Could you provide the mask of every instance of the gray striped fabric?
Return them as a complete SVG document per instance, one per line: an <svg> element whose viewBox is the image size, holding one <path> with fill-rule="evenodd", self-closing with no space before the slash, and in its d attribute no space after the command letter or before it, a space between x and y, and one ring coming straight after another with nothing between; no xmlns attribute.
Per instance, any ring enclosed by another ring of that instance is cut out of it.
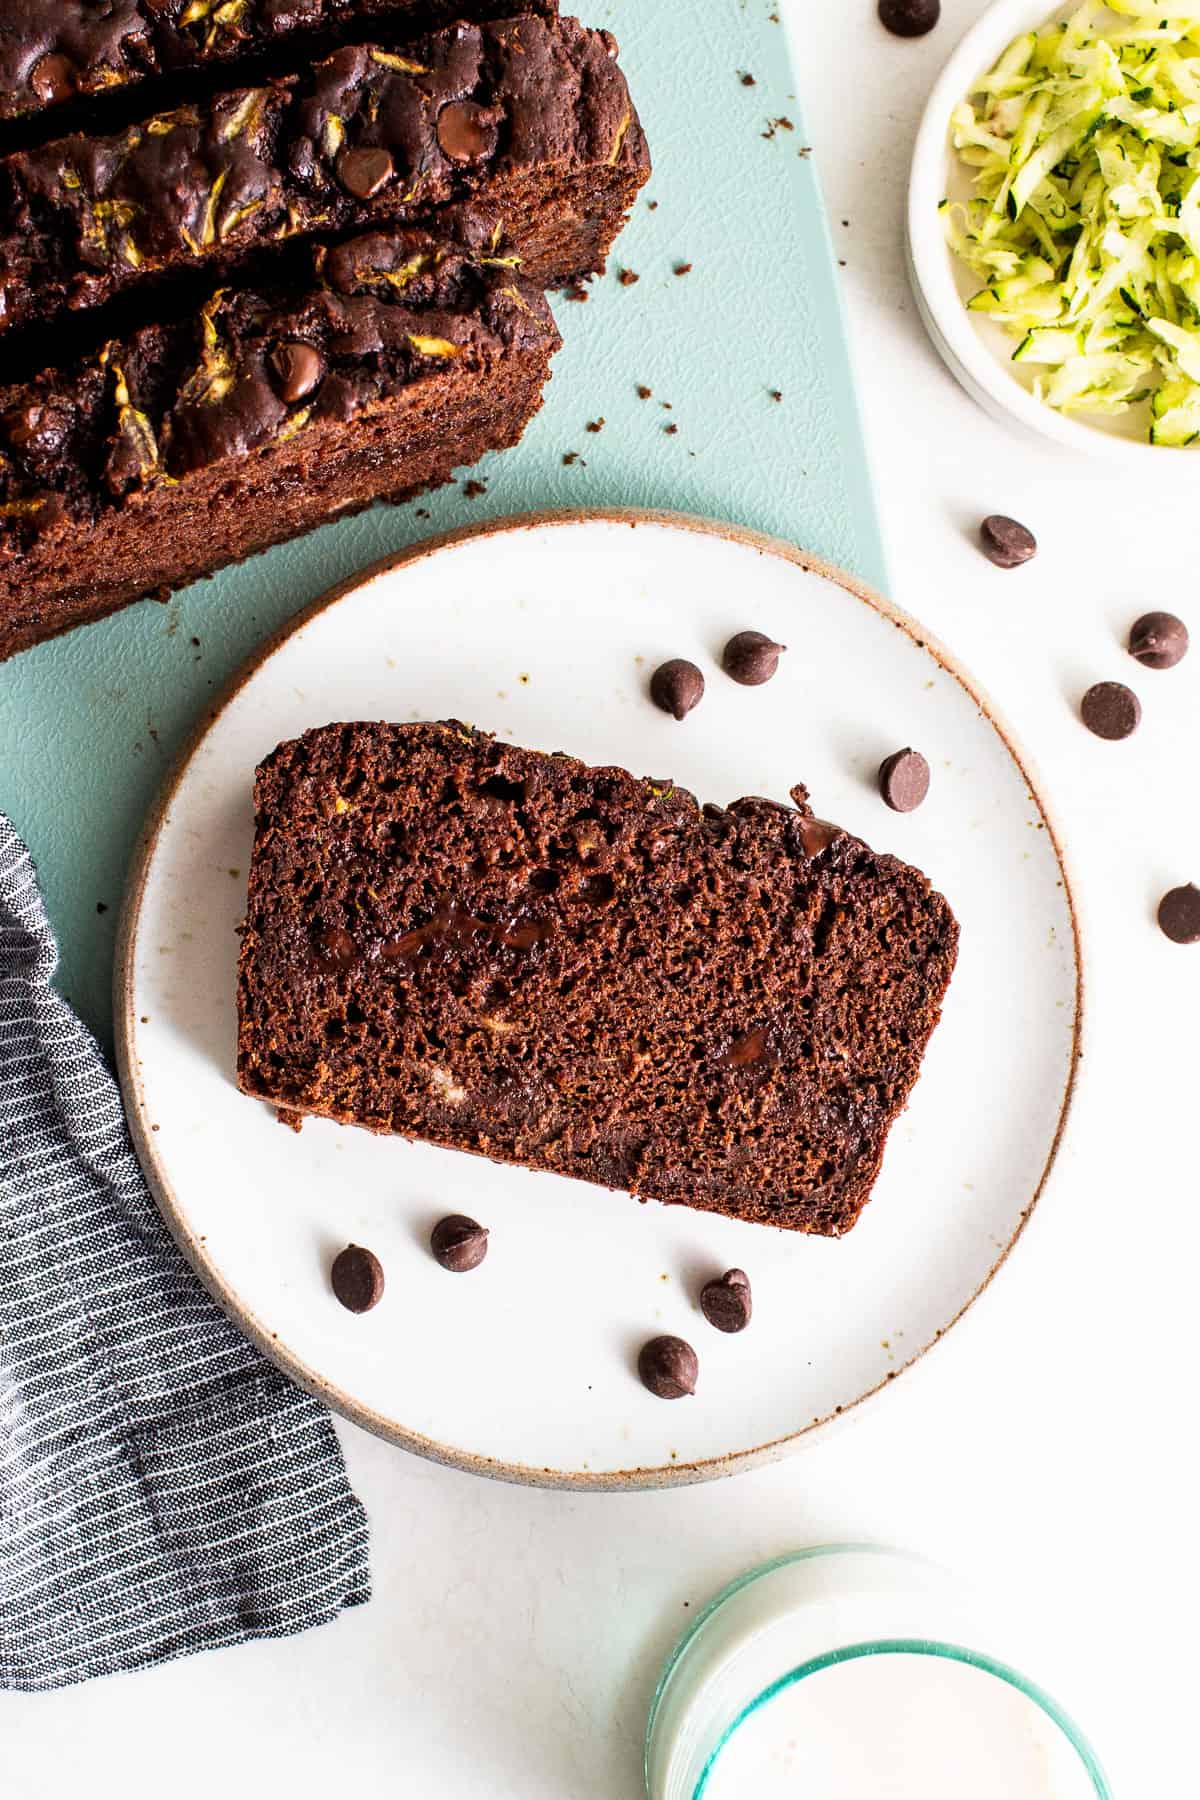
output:
<svg viewBox="0 0 1200 1800"><path fill-rule="evenodd" d="M330 1418L241 1338L185 1265L152 1204L129 1141L118 1091L89 1034L50 985L57 955L27 851L0 815L0 1688L45 1689L252 1637L292 1634L369 1598L366 1519L350 1487Z"/></svg>

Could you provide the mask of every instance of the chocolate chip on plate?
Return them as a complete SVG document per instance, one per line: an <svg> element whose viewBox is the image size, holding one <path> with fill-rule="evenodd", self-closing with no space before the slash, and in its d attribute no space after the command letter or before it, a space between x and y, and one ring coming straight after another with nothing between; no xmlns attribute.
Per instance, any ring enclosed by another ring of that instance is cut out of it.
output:
<svg viewBox="0 0 1200 1800"><path fill-rule="evenodd" d="M744 1330L751 1320L752 1300L749 1278L741 1269L730 1269L721 1276L706 1283L701 1292L700 1305L706 1320L717 1329L726 1333L736 1333Z"/></svg>
<svg viewBox="0 0 1200 1800"><path fill-rule="evenodd" d="M337 174L342 184L350 194L361 200L369 200L381 191L394 173L393 159L387 149L366 147L346 150L341 153L337 165Z"/></svg>
<svg viewBox="0 0 1200 1800"><path fill-rule="evenodd" d="M324 375L324 365L321 356L311 345L298 341L289 341L279 344L270 358L280 396L286 403L291 404L306 397L316 389Z"/></svg>
<svg viewBox="0 0 1200 1800"><path fill-rule="evenodd" d="M1128 648L1131 655L1143 666L1156 670L1167 670L1177 665L1186 654L1189 646L1189 635L1187 627L1177 616L1161 611L1152 611L1139 618L1131 629Z"/></svg>
<svg viewBox="0 0 1200 1800"><path fill-rule="evenodd" d="M370 1250L351 1244L341 1251L333 1262L330 1275L333 1292L344 1308L356 1313L363 1313L373 1308L382 1297L385 1285L383 1269L379 1260Z"/></svg>
<svg viewBox="0 0 1200 1800"><path fill-rule="evenodd" d="M1091 732L1105 740L1118 741L1128 737L1137 727L1141 718L1141 705L1136 695L1122 683L1109 681L1096 684L1084 694L1080 708L1082 721Z"/></svg>
<svg viewBox="0 0 1200 1800"><path fill-rule="evenodd" d="M672 1335L664 1335L652 1339L643 1346L638 1357L638 1372L643 1385L653 1394L660 1398L673 1400L694 1394L698 1375L698 1359L694 1350L686 1341Z"/></svg>
<svg viewBox="0 0 1200 1800"><path fill-rule="evenodd" d="M487 1255L489 1231L473 1219L463 1215L450 1215L440 1220L433 1228L430 1241L432 1254L441 1267L451 1272L468 1272L478 1267Z"/></svg>
<svg viewBox="0 0 1200 1800"><path fill-rule="evenodd" d="M656 669L651 678L649 686L650 697L656 706L681 722L703 697L705 686L703 674L697 666L687 660L676 658L668 661Z"/></svg>
<svg viewBox="0 0 1200 1800"><path fill-rule="evenodd" d="M1173 942L1179 944L1192 944L1200 942L1200 889L1191 883L1171 890L1163 897L1158 910L1158 922L1163 933Z"/></svg>
<svg viewBox="0 0 1200 1800"><path fill-rule="evenodd" d="M1037 541L1031 532L1017 521L1004 515L991 515L983 520L980 529L981 542L984 553L995 566L1004 569L1014 569L1029 561L1037 553Z"/></svg>
<svg viewBox="0 0 1200 1800"><path fill-rule="evenodd" d="M722 668L735 681L742 685L755 686L769 681L776 673L779 657L787 648L756 631L744 631L734 635L725 645L721 658Z"/></svg>
<svg viewBox="0 0 1200 1800"><path fill-rule="evenodd" d="M895 35L906 37L916 37L926 34L936 26L940 18L941 8L940 0L879 0L879 16L884 26Z"/></svg>
<svg viewBox="0 0 1200 1800"><path fill-rule="evenodd" d="M878 773L878 783L881 796L890 809L901 813L908 813L920 806L927 796L930 785L930 769L925 757L919 752L909 747L894 753L881 763Z"/></svg>

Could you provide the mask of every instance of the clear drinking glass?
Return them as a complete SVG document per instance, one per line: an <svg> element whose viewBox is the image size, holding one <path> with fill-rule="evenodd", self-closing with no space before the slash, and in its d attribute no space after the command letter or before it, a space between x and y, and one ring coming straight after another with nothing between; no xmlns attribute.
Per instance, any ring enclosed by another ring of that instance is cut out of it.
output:
<svg viewBox="0 0 1200 1800"><path fill-rule="evenodd" d="M669 1658L656 1691L647 1732L645 1765L648 1800L798 1800L1066 1800L1112 1800L1096 1755L1078 1728L1047 1691L1026 1674L1029 1622L1005 1619L936 1565L886 1549L864 1546L831 1546L795 1553L747 1573L719 1595L701 1614Z"/></svg>

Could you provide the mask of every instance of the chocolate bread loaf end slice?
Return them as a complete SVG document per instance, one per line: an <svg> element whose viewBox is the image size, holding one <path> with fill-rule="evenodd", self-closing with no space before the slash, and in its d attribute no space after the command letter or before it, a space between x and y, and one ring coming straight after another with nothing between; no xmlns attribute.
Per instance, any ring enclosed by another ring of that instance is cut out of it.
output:
<svg viewBox="0 0 1200 1800"><path fill-rule="evenodd" d="M51 323L65 310L102 305L122 293L204 270L219 278L295 239L431 221L440 208L455 208L460 236L476 214L476 242L497 249L538 286L555 286L603 268L607 252L650 168L647 149L609 33L586 30L574 20L525 15L498 22L456 25L406 45L402 54L374 46L351 46L318 65L310 74L187 104L106 137L73 136L0 159L0 331Z"/></svg>
<svg viewBox="0 0 1200 1800"><path fill-rule="evenodd" d="M503 269L483 268L460 249L417 231L355 239L320 257L324 280L299 293L267 289L217 292L190 319L147 327L76 364L0 388L0 659L149 594L158 595L346 512L447 481L453 469L515 442L537 407L559 337L541 292Z"/></svg>
<svg viewBox="0 0 1200 1800"><path fill-rule="evenodd" d="M889 1132L915 1081L956 960L958 925L922 874L814 817L800 788L795 809L753 798L703 809L683 790L519 748L454 722L424 725L336 724L280 746L257 771L256 834L239 971L238 1079L243 1090L295 1115L316 1114L748 1220L833 1236L849 1230L869 1197Z"/></svg>

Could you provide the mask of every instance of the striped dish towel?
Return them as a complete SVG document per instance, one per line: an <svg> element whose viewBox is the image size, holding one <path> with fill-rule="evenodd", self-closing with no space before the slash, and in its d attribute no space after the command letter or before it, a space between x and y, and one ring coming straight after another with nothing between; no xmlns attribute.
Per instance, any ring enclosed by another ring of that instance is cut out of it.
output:
<svg viewBox="0 0 1200 1800"><path fill-rule="evenodd" d="M130 1144L117 1088L89 1034L49 984L58 958L28 854L9 822L0 815L0 1688L44 1690L215 1646L303 1630L369 1598L366 1518L350 1487L330 1418L241 1337L184 1263L153 1206Z"/></svg>

